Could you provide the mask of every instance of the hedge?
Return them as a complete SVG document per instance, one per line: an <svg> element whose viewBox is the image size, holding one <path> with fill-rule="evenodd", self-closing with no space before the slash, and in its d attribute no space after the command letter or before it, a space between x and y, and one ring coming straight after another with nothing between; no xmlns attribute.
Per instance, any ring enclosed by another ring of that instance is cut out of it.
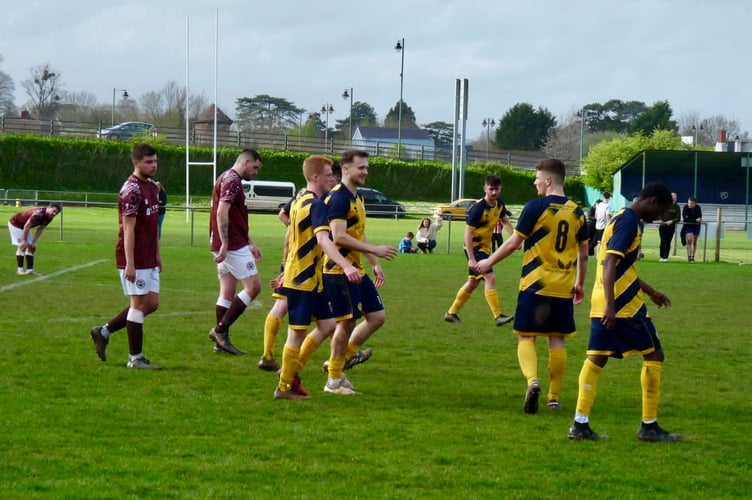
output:
<svg viewBox="0 0 752 500"><path fill-rule="evenodd" d="M133 171L129 153L134 142L24 135L0 135L0 189L22 189L60 191L117 192L125 179ZM382 191L394 199L404 201L448 201L451 184L451 164L435 161L403 161L380 157L370 157L367 185ZM483 193L483 178L490 173L499 174L504 182L503 197L508 204L521 204L537 195L533 186L534 172L514 169L509 166L496 163L467 165L465 177L465 195L470 198L481 197ZM260 150L262 165L258 178L291 181L300 187L305 184L300 165L309 153L269 150ZM185 185L185 147L163 143L157 139L152 141L157 149L159 165L156 178L171 192L183 192ZM213 183L211 166L190 166L190 191L192 196L209 196ZM236 148L220 148L217 152L217 173L221 172L232 165L240 150ZM569 177L566 186L567 193L577 201L584 199L584 188L580 177ZM211 162L212 148L200 146L190 146L191 162Z"/></svg>

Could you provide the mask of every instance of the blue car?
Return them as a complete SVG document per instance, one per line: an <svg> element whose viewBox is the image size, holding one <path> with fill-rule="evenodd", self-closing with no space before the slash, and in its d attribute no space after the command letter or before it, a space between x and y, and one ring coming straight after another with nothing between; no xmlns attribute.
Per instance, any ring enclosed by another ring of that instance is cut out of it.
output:
<svg viewBox="0 0 752 500"><path fill-rule="evenodd" d="M115 140L121 140L130 139L134 137L148 135L155 135L156 130L152 124L143 122L124 122L108 128L101 129L97 133L97 138L103 138Z"/></svg>

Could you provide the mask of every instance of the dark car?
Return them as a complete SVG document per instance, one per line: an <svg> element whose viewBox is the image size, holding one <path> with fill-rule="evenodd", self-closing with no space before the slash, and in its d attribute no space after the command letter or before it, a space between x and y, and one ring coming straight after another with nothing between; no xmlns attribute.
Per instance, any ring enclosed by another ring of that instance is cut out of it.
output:
<svg viewBox="0 0 752 500"><path fill-rule="evenodd" d="M403 217L406 211L403 205L392 200L379 191L371 188L358 188L358 192L363 198L367 216L380 217Z"/></svg>
<svg viewBox="0 0 752 500"><path fill-rule="evenodd" d="M143 122L124 122L108 128L102 129L97 132L97 137L118 140L130 139L134 137L148 135L154 135L156 131L152 124Z"/></svg>

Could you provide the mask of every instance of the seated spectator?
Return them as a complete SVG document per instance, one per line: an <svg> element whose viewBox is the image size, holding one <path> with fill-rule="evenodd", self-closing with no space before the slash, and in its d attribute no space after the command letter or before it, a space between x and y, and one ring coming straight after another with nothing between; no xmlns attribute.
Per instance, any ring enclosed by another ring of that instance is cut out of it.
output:
<svg viewBox="0 0 752 500"><path fill-rule="evenodd" d="M417 249L413 247L412 242L414 235L412 232L408 232L404 238L400 241L399 246L399 253L417 253Z"/></svg>

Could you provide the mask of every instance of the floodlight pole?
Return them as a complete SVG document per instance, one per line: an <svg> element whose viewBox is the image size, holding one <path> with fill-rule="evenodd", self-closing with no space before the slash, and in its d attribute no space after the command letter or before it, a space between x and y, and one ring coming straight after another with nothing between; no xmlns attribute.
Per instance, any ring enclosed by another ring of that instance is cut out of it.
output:
<svg viewBox="0 0 752 500"><path fill-rule="evenodd" d="M129 97L128 93L126 89L121 89L113 88L112 98L111 119L111 125L115 126L114 125L115 100L117 91L122 91L123 93L123 99L127 99Z"/></svg>

